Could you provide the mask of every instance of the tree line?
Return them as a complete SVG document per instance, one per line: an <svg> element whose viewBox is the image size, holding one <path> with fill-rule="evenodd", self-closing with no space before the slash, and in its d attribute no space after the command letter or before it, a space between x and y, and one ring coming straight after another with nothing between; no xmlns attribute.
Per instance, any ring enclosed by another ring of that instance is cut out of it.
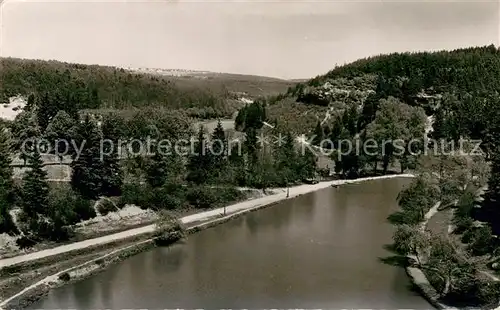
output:
<svg viewBox="0 0 500 310"><path fill-rule="evenodd" d="M289 186L315 176L316 168L316 156L312 153L302 156L292 135L288 135L282 145L263 146L259 142L258 136L265 118L265 108L259 106L259 113L249 113L245 115L244 137L237 143L232 144L220 121L212 133L207 133L203 127L199 128L194 146L194 152L184 156L175 152L165 153L155 143L164 139L174 142L192 137L191 124L183 113L169 113L161 110L143 109L132 115L113 113L101 115L70 113L64 106L53 115L47 114L42 101L35 100L26 106L13 122L3 125L0 147L0 175L2 179L0 211L0 232L23 236L17 240L21 246L28 246L48 240L61 241L70 239L74 234L72 227L76 223L95 217L97 211L102 214L130 204L159 211L188 208L210 208L227 204L244 198L244 193L234 185L263 189L278 186ZM38 146L42 139L59 142L52 145L53 153L71 156L71 180L69 184L56 186L48 182L47 176ZM150 154L137 153L120 158L120 149L116 146L119 141L144 140L149 138L151 143ZM29 168L18 185L12 180L11 153L21 156ZM15 210L20 210L15 219L10 215ZM104 139L113 143L101 144ZM70 147L63 141L71 141ZM80 147L77 152L73 145Z"/></svg>

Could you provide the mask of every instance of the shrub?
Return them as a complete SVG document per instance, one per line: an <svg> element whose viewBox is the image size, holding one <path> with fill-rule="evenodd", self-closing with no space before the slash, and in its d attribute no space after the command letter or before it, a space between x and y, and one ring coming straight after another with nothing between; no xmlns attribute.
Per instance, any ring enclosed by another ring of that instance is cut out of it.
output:
<svg viewBox="0 0 500 310"><path fill-rule="evenodd" d="M475 274L473 270L461 269L461 274L457 277L455 274L452 289L442 300L448 304L455 306L461 309L465 308L482 309L492 309L498 306L498 302L500 301L500 283L490 280L482 279Z"/></svg>
<svg viewBox="0 0 500 310"><path fill-rule="evenodd" d="M5 233L12 235L15 235L19 233L19 232L7 208L0 207L0 234Z"/></svg>
<svg viewBox="0 0 500 310"><path fill-rule="evenodd" d="M31 224L31 230L35 235L41 239L49 240L59 242L68 240L75 235L72 227L67 224L66 219L63 215L58 214L51 218L45 217L41 217L36 220L33 220Z"/></svg>
<svg viewBox="0 0 500 310"><path fill-rule="evenodd" d="M484 281L480 283L478 289L477 296L481 304L491 307L488 308L496 308L500 300L500 282Z"/></svg>
<svg viewBox="0 0 500 310"><path fill-rule="evenodd" d="M103 216L107 215L108 213L117 211L118 207L115 203L115 202L108 198L104 198L98 203L97 208L98 212Z"/></svg>
<svg viewBox="0 0 500 310"><path fill-rule="evenodd" d="M465 230L463 234L462 233L461 241L464 243L470 243L472 241L474 234L475 227L470 227L469 229Z"/></svg>
<svg viewBox="0 0 500 310"><path fill-rule="evenodd" d="M22 230L27 234L31 236L25 240L20 240L21 246L29 247L35 242L42 240L62 241L67 240L73 236L73 230L70 226L84 220L95 217L96 213L92 206L90 201L83 198L74 192L71 188L65 187L53 187L49 194L49 204L47 209L43 213L36 217L30 218L21 213L19 218L20 222L24 223ZM35 241L32 236L37 236Z"/></svg>
<svg viewBox="0 0 500 310"><path fill-rule="evenodd" d="M65 272L63 273L58 276L59 280L66 282L70 280L71 277L70 276L67 272Z"/></svg>
<svg viewBox="0 0 500 310"><path fill-rule="evenodd" d="M135 205L144 209L151 207L150 202L151 204L151 194L152 190L147 185L136 183L129 183L123 185L122 190L122 194L120 204L131 204Z"/></svg>
<svg viewBox="0 0 500 310"><path fill-rule="evenodd" d="M96 212L92 206L92 202L84 198L69 188L62 187L60 188L55 188L51 190L49 200L49 208L48 217L55 222L60 222L64 225L72 225L82 221L90 219L96 216Z"/></svg>
<svg viewBox="0 0 500 310"><path fill-rule="evenodd" d="M228 188L223 188L218 191L219 201L223 203L228 203L241 200L242 199L244 199L246 195L241 191L235 187L226 187Z"/></svg>
<svg viewBox="0 0 500 310"><path fill-rule="evenodd" d="M105 264L104 260L102 259L97 259L95 262L97 265L102 266Z"/></svg>
<svg viewBox="0 0 500 310"><path fill-rule="evenodd" d="M166 183L162 188L167 191L172 195L173 195L180 198L178 199L185 199L186 193L187 191L187 187L177 183Z"/></svg>
<svg viewBox="0 0 500 310"><path fill-rule="evenodd" d="M153 192L150 203L157 211L163 209L170 210L177 209L183 206L186 197L185 191L186 191L185 187L172 183L168 183L163 186L159 188L154 189Z"/></svg>
<svg viewBox="0 0 500 310"><path fill-rule="evenodd" d="M454 223L456 227L454 232L457 234L460 234L465 232L472 227L473 223L473 221L470 217L464 216L455 216L453 220Z"/></svg>
<svg viewBox="0 0 500 310"><path fill-rule="evenodd" d="M216 189L205 187L200 186L196 186L189 189L187 195L187 199L190 205L196 208L200 208L204 209L213 207L219 201L213 190L219 190L221 189Z"/></svg>
<svg viewBox="0 0 500 310"><path fill-rule="evenodd" d="M182 200L179 198L169 193L166 190L162 189L158 189L160 190L155 190L151 203L152 203L154 209L159 210L163 209L164 210L171 210L180 208L182 205Z"/></svg>
<svg viewBox="0 0 500 310"><path fill-rule="evenodd" d="M21 249L27 249L32 247L40 241L37 237L32 235L27 235L29 236L23 236L17 239L16 241L16 245Z"/></svg>
<svg viewBox="0 0 500 310"><path fill-rule="evenodd" d="M78 219L79 221L83 221L88 220L97 216L95 209L93 208L92 201L86 199L80 195L74 192L74 196L72 198L75 213L78 215Z"/></svg>
<svg viewBox="0 0 500 310"><path fill-rule="evenodd" d="M472 212L474 208L476 198L474 193L472 192L467 191L459 197L459 200L457 204L456 215L459 217L470 217Z"/></svg>
<svg viewBox="0 0 500 310"><path fill-rule="evenodd" d="M166 211L160 211L159 215L159 219L156 225L155 234L154 232L155 243L158 245L168 245L173 243L185 237L186 233L185 226L177 218Z"/></svg>
<svg viewBox="0 0 500 310"><path fill-rule="evenodd" d="M469 248L474 255L484 255L492 251L493 239L491 228L487 226L484 226L473 230L472 236L470 242Z"/></svg>

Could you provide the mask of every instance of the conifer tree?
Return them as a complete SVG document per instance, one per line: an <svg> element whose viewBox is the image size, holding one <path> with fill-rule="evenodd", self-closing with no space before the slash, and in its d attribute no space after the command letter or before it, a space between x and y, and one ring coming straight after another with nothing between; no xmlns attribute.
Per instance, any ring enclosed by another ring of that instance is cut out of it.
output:
<svg viewBox="0 0 500 310"><path fill-rule="evenodd" d="M62 107L65 112L74 120L78 120L79 118L78 112L79 108L79 101L74 97L76 97L72 92L68 91L65 96L64 100L64 104Z"/></svg>
<svg viewBox="0 0 500 310"><path fill-rule="evenodd" d="M275 160L275 170L277 171L285 185L296 180L299 172L299 164L298 166L299 158L297 152L295 148L295 142L291 133L289 131L284 138L284 143L278 146L276 153Z"/></svg>
<svg viewBox="0 0 500 310"><path fill-rule="evenodd" d="M357 107L353 105L352 107L344 111L343 120L343 122L347 128L351 136L352 136L356 135L357 131L357 124L358 116Z"/></svg>
<svg viewBox="0 0 500 310"><path fill-rule="evenodd" d="M47 127L45 134L45 137L49 142L53 148L54 152L58 154L61 161L63 155L71 155L72 151L72 142L71 144L72 135L75 124L75 120L70 117L69 114L62 110L61 109L51 121Z"/></svg>
<svg viewBox="0 0 500 310"><path fill-rule="evenodd" d="M106 196L119 196L121 192L121 187L123 183L123 172L120 165L120 160L118 156L118 152L115 148L109 152L105 150L111 146L107 145L103 148L105 152L102 159L102 183L100 193Z"/></svg>
<svg viewBox="0 0 500 310"><path fill-rule="evenodd" d="M343 128L341 118L337 117L337 118L334 122L332 128L330 132L330 136L329 137L334 144L335 148L336 146L336 142L340 139Z"/></svg>
<svg viewBox="0 0 500 310"><path fill-rule="evenodd" d="M102 175L102 183L101 194L108 196L115 196L120 195L123 182L123 172L120 165L120 149L119 140L123 134L123 123L121 119L113 115L104 118L102 125L102 138L108 141L102 143L103 147L102 166L103 166Z"/></svg>
<svg viewBox="0 0 500 310"><path fill-rule="evenodd" d="M25 109L26 110L30 110L34 108L36 104L36 99L35 94L31 93L28 97L27 103Z"/></svg>
<svg viewBox="0 0 500 310"><path fill-rule="evenodd" d="M210 166L213 173L215 177L219 177L222 175L227 163L227 156L228 152L227 149L228 145L224 129L219 119L217 126L214 130L211 141L211 156L212 162Z"/></svg>
<svg viewBox="0 0 500 310"><path fill-rule="evenodd" d="M153 189L167 185L178 184L185 178L185 167L183 159L179 154L172 152L169 155L166 151L159 149L155 149L153 156L149 157L145 166L146 181Z"/></svg>
<svg viewBox="0 0 500 310"><path fill-rule="evenodd" d="M442 107L436 111L436 112L434 116L433 129L433 130L431 134L433 139L442 139L448 136L446 125L446 121L444 111Z"/></svg>
<svg viewBox="0 0 500 310"><path fill-rule="evenodd" d="M146 182L153 188L160 187L164 185L166 180L168 176L168 167L166 159L160 152L156 150L152 157L148 161L146 168Z"/></svg>
<svg viewBox="0 0 500 310"><path fill-rule="evenodd" d="M317 156L310 150L306 147L305 147L302 152L299 153L297 169L298 173L298 177L302 178L303 179L313 178L316 176L317 166Z"/></svg>
<svg viewBox="0 0 500 310"><path fill-rule="evenodd" d="M259 101L255 101L247 107L245 113L244 112L245 120L244 122L245 126L245 130L247 127L251 127L255 129L259 129L263 127L263 122L266 121L266 113L265 106Z"/></svg>
<svg viewBox="0 0 500 310"><path fill-rule="evenodd" d="M228 156L227 160L228 164L228 181L235 182L241 186L244 186L246 183L245 166L244 153L242 154L243 148L239 141L231 146L231 150L228 143Z"/></svg>
<svg viewBox="0 0 500 310"><path fill-rule="evenodd" d="M103 163L100 157L100 142L101 134L95 122L87 115L83 121L76 128L75 140L77 143L77 147L81 148L81 154L75 153L73 156L73 161L71 164L72 170L71 185L73 189L83 197L87 199L96 199L101 193L103 182Z"/></svg>
<svg viewBox="0 0 500 310"><path fill-rule="evenodd" d="M93 87L89 87L89 88L87 91L88 95L86 107L89 109L95 109L99 108L101 103L98 92L97 88Z"/></svg>
<svg viewBox="0 0 500 310"><path fill-rule="evenodd" d="M26 165L27 157L28 153L34 148L33 141L41 136L40 128L38 125L36 115L33 110L26 110L17 115L12 126L12 135L14 138L12 147L15 151L20 152L20 158L24 161L24 165Z"/></svg>
<svg viewBox="0 0 500 310"><path fill-rule="evenodd" d="M12 171L10 153L10 143L7 135L6 130L3 126L0 126L0 233L7 233L12 234L18 232L16 227L12 220L9 210L10 210L14 201L14 185L12 179Z"/></svg>
<svg viewBox="0 0 500 310"><path fill-rule="evenodd" d="M37 103L37 121L40 128L41 132L44 132L52 118L56 115L59 110L60 106L58 106L60 103L60 98L57 94L53 96L49 93L45 93L42 97L40 97Z"/></svg>
<svg viewBox="0 0 500 310"><path fill-rule="evenodd" d="M259 147L257 143L258 142L257 135L257 131L255 128L251 127L247 127L245 130L245 134L244 149L248 159L248 165L249 167L253 167L258 161L258 151Z"/></svg>
<svg viewBox="0 0 500 310"><path fill-rule="evenodd" d="M201 125L198 134L198 140L194 144L193 153L189 155L188 163L187 168L188 171L187 180L196 184L200 184L205 183L209 180L209 168L211 161L211 156L210 152L206 147L207 143L206 143L204 127Z"/></svg>
<svg viewBox="0 0 500 310"><path fill-rule="evenodd" d="M242 130L245 128L246 112L248 107L246 104L245 107L244 107L239 110L235 119L235 129L238 130Z"/></svg>
<svg viewBox="0 0 500 310"><path fill-rule="evenodd" d="M313 133L314 137L313 142L313 144L319 146L323 140L324 138L324 134L323 129L321 125L320 121L318 121Z"/></svg>
<svg viewBox="0 0 500 310"><path fill-rule="evenodd" d="M376 111L377 111L379 106L379 102L381 97L380 93L373 93L369 95L368 96L363 105L363 106L360 117L358 119L357 126L359 130L361 130L365 128L375 119Z"/></svg>
<svg viewBox="0 0 500 310"><path fill-rule="evenodd" d="M28 161L30 168L26 173L23 179L23 183L21 193L22 209L25 216L30 220L30 224L35 224L38 220L39 216L47 214L48 210L48 204L49 188L47 180L47 173L43 168L43 163L41 156L37 147L35 147L30 155L29 153Z"/></svg>

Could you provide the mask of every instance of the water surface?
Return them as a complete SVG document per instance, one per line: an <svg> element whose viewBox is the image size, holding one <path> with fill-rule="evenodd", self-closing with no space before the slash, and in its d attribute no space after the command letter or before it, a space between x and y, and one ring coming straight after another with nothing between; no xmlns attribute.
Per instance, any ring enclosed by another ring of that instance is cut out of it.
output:
<svg viewBox="0 0 500 310"><path fill-rule="evenodd" d="M159 248L135 256L91 278L56 289L31 308L57 309L192 308L218 309L223 308L374 308L394 309L398 308L427 309L433 308L424 299L410 289L410 283L403 269L381 263L379 258L391 255L382 247L391 241L393 227L386 222L386 217L397 208L396 197L401 188L408 183L409 179L388 179L330 188L297 198L245 216L190 236L186 243L167 248Z"/></svg>

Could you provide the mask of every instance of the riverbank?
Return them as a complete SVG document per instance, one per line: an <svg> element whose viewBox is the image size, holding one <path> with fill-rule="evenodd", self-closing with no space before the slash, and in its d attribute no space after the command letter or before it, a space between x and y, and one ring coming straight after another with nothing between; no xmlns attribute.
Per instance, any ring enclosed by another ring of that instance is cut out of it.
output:
<svg viewBox="0 0 500 310"><path fill-rule="evenodd" d="M437 309L458 310L458 308L450 307L440 302L439 301L439 295L426 276L422 269L417 267L411 266L405 267L406 272L409 277L411 282L416 286L421 293L424 298ZM439 201L425 214L424 219L420 225L420 230L423 231L427 228L427 225L430 219L437 213L440 206L442 202ZM416 257L413 255L408 255L407 257L412 260L416 260Z"/></svg>
<svg viewBox="0 0 500 310"><path fill-rule="evenodd" d="M143 236L146 240L136 242L132 245L126 246L84 263L58 272L35 283L0 303L0 308L22 308L33 302L48 292L51 288L59 286L71 281L75 281L94 274L104 269L111 264L154 246L148 234L154 232L154 224L137 230L130 231L124 236ZM412 177L412 175L405 174L366 178L351 180L338 180L309 185L303 185L290 188L288 198L285 188L276 194L236 204L226 207L227 216L223 216L224 208L214 210L188 216L181 219L189 228L189 232L193 233L228 221L234 218L272 205L283 200L289 199L335 185L340 185L382 179L401 177ZM71 252L76 248L80 249L98 244L102 245L123 236L123 232L118 236L106 236L107 240L87 240L70 248L66 246L50 250L52 253L33 253L20 257L10 259L2 266L15 266L45 257Z"/></svg>
<svg viewBox="0 0 500 310"><path fill-rule="evenodd" d="M421 268L412 266L405 267L406 272L409 277L411 282L416 286L421 293L424 298L437 309L444 310L460 310L459 308L453 307L440 302L439 298L440 296L436 289L432 285L427 277ZM432 217L438 213L441 205L441 201L439 201L425 214L424 219L420 225L420 229L422 232L427 229L429 221ZM416 257L412 255L408 255L408 259L416 260ZM500 310L500 305L493 309L494 310ZM498 278L493 280L498 281Z"/></svg>
<svg viewBox="0 0 500 310"><path fill-rule="evenodd" d="M96 212L96 216L88 220L82 221L72 226L74 235L68 240L59 243L55 242L46 241L35 244L33 247L20 249L15 240L20 236L11 236L7 234L0 234L0 261L4 259L51 249L65 245L72 244L83 241L111 235L154 224L158 219L157 212L150 209L144 209L132 204L128 204L114 211L109 212L105 214L101 214L99 210L99 205L102 200L95 203L93 208ZM242 187L237 187L242 195L235 200L223 202L218 202L213 207L201 209L190 206L186 206L169 211L173 216L180 218L204 211L212 210L224 205L237 203L263 197L264 196L274 194L273 189L263 194L262 190ZM11 213L16 220L21 209L17 209Z"/></svg>
<svg viewBox="0 0 500 310"><path fill-rule="evenodd" d="M292 198L336 185L348 184L374 180L402 177L414 177L410 174L400 174L396 175L391 175L375 177L371 177L349 180L337 180L317 183L317 184L295 186L289 189L289 197L287 197L287 189L276 190L278 193L271 195L238 203L226 207L198 213L187 216L180 219L184 224L190 224L211 219L223 215L225 211L228 214L269 204ZM0 260L0 269L2 268L61 254L97 245L101 245L123 239L154 232L155 224L151 224L146 226L128 230L122 232L82 241L32 253L17 256Z"/></svg>

